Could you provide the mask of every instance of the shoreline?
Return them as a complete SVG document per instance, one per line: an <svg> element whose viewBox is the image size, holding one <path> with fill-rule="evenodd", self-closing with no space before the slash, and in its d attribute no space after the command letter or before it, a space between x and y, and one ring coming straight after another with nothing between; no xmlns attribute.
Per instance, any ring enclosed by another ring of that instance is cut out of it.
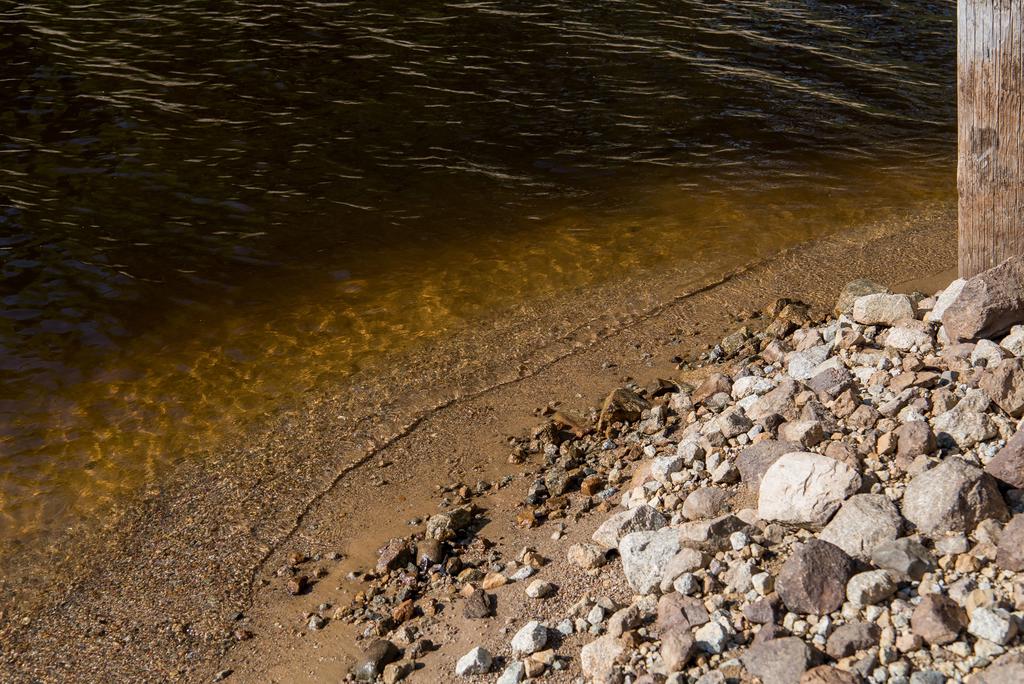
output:
<svg viewBox="0 0 1024 684"><path fill-rule="evenodd" d="M679 273L611 287L588 302L589 320L572 301L559 302L543 315L526 313L507 322L495 321L475 339L432 344L380 375L374 386L355 380L347 396L313 398L302 411L283 412L244 443L183 468L174 479L123 514L115 534L79 542L82 567L68 571L67 591L58 599L16 601L5 589L0 624L3 666L9 680L74 681L97 677L154 681L178 678L203 681L231 662L239 681L267 681L247 678L246 662L256 668L306 661L322 648L306 638L299 647L283 644L273 625L290 600L261 585L289 552L346 554L344 563L363 564L388 537L409 532L404 520L426 511L435 486L455 480L509 475L507 437L520 435L536 423L535 409L556 398L575 411L595 401L628 374L639 382L674 372L673 355L718 338L738 326L732 314L783 296L797 297L817 306L830 306L835 292L848 280L864 276L890 285L942 272L955 262L955 211L945 208L892 225L869 227L829 236L782 251L717 283L681 296ZM342 629L321 632L335 650L334 660L310 675L311 679L344 667L353 654L341 648ZM252 640L234 642L238 611L255 634ZM326 587L342 568L332 568Z"/></svg>

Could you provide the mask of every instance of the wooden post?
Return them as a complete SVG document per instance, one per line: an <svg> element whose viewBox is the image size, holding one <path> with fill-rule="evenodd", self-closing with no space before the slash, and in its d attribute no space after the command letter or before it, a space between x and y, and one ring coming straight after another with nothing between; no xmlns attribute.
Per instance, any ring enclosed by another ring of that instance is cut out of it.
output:
<svg viewBox="0 0 1024 684"><path fill-rule="evenodd" d="M1022 100L1024 96L1024 0L958 0L958 173L959 271L961 277L970 277L1014 255L1024 255L1024 127L1022 123Z"/></svg>

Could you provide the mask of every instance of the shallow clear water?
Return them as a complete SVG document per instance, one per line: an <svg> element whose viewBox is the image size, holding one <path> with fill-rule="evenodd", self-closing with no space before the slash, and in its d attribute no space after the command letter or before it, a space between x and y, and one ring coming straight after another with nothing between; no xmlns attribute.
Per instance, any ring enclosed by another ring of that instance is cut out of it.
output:
<svg viewBox="0 0 1024 684"><path fill-rule="evenodd" d="M534 297L669 267L704 276L791 244L925 202L949 200L954 188L954 2L416 2L191 2L21 3L0 17L0 366L0 537L41 529L89 512L153 479L176 461L212 448L225 431L314 387L324 387L372 359Z"/></svg>

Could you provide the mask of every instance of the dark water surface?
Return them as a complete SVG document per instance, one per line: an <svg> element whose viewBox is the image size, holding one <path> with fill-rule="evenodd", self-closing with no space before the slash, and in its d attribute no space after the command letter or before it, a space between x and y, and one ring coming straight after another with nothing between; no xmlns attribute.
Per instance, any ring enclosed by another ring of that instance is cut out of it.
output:
<svg viewBox="0 0 1024 684"><path fill-rule="evenodd" d="M368 360L541 295L670 267L701 277L809 238L926 202L948 200L954 189L954 2L834 2L752 1L414 2L120 2L10 2L0 15L0 538L65 524L158 477L161 469L215 443L218 435L274 404L337 379Z"/></svg>

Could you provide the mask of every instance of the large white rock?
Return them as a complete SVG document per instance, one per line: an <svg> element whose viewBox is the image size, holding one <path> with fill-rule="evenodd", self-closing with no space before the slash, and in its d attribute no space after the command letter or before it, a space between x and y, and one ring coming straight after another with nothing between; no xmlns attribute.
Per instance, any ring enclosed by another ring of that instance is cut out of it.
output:
<svg viewBox="0 0 1024 684"><path fill-rule="evenodd" d="M626 649L621 638L610 635L606 635L596 639L583 647L581 653L581 663L582 669L592 682L609 682L616 670L616 663Z"/></svg>
<svg viewBox="0 0 1024 684"><path fill-rule="evenodd" d="M891 326L901 319L914 318L914 307L909 297L901 294L891 294L877 293L857 298L854 302L853 311L853 318L858 323L866 325L882 325Z"/></svg>
<svg viewBox="0 0 1024 684"><path fill-rule="evenodd" d="M631 509L615 514L599 526L592 536L593 541L607 548L615 548L624 536L632 532L657 530L665 526L668 522L659 511L647 505L641 505Z"/></svg>
<svg viewBox="0 0 1024 684"><path fill-rule="evenodd" d="M542 649L546 644L548 640L548 631L546 627L538 621L532 620L527 623L516 633L511 642L512 653L519 654L529 655Z"/></svg>
<svg viewBox="0 0 1024 684"><path fill-rule="evenodd" d="M818 529L826 524L845 499L857 492L861 484L861 476L848 465L835 459L811 452L794 452L780 457L766 472L759 487L758 515L763 520L780 522Z"/></svg>
<svg viewBox="0 0 1024 684"><path fill-rule="evenodd" d="M667 528L658 531L650 532L634 532L623 537L619 544L619 551L622 561L623 573L630 586L639 594L651 594L660 588L662 576L670 560L680 551L680 536L677 530Z"/></svg>

